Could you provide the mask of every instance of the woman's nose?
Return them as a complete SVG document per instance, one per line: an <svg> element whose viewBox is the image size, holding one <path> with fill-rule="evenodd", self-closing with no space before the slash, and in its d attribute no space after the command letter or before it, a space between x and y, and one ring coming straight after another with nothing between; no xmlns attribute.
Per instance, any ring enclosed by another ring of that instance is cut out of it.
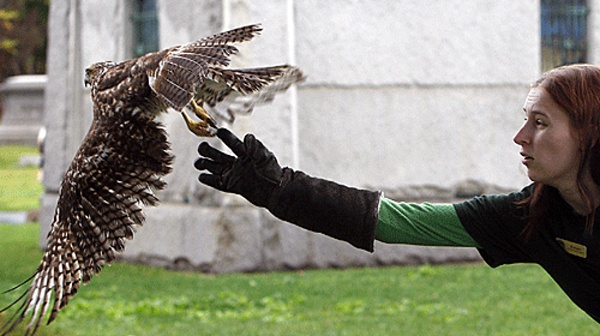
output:
<svg viewBox="0 0 600 336"><path fill-rule="evenodd" d="M513 140L516 144L521 145L528 143L530 138L526 128L527 124L526 122L517 132L514 137Z"/></svg>

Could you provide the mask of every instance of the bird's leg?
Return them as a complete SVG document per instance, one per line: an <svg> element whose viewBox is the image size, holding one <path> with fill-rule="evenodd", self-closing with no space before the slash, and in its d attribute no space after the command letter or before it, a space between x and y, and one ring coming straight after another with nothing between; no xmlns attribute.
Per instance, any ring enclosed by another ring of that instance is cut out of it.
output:
<svg viewBox="0 0 600 336"><path fill-rule="evenodd" d="M189 130L197 136L202 137L211 137L215 135L215 131L211 129L210 125L204 121L198 121L192 120L183 110L181 113Z"/></svg>
<svg viewBox="0 0 600 336"><path fill-rule="evenodd" d="M194 114L207 123L211 126L216 128L216 121L203 107L203 101L200 105L194 100L192 99L190 104Z"/></svg>
<svg viewBox="0 0 600 336"><path fill-rule="evenodd" d="M202 119L199 121L195 121L190 118L184 111L181 112L184 119L189 130L196 135L200 137L211 137L215 135L215 129L217 128L215 120L208 114L204 108L193 100L191 100L189 108L193 111L195 115Z"/></svg>

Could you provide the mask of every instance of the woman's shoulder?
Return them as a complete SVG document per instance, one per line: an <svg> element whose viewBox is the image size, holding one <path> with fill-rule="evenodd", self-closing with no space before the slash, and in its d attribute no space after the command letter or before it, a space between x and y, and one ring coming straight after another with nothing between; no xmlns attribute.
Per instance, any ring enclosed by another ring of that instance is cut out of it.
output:
<svg viewBox="0 0 600 336"><path fill-rule="evenodd" d="M501 194L486 194L474 197L454 204L458 211L473 211L484 210L488 211L494 209L501 212L504 211L514 211L514 210L519 202L529 197L533 192L534 185L530 184L519 191Z"/></svg>

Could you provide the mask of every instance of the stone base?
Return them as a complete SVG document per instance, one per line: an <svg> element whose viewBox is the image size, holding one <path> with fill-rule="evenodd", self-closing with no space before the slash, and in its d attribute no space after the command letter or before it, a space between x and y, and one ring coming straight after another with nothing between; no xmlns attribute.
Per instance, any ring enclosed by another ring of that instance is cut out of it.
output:
<svg viewBox="0 0 600 336"><path fill-rule="evenodd" d="M248 206L216 208L170 204L162 204L158 207L146 210L148 220L144 227L139 228L135 239L127 244L126 249L121 258L128 261L181 270L190 270L213 273L247 272L317 268L341 268L366 266L481 261L478 252L474 249L421 247L376 243L376 252L372 254L355 248L344 242L335 240L323 235L310 232L279 220L264 210Z"/></svg>
<svg viewBox="0 0 600 336"><path fill-rule="evenodd" d="M0 145L16 144L25 145L29 145L34 146L38 145L38 136L41 126L23 125L0 125Z"/></svg>
<svg viewBox="0 0 600 336"><path fill-rule="evenodd" d="M349 244L317 233L313 233L279 220L263 209L247 206L210 207L199 205L183 205L175 203L162 203L158 207L145 209L147 219L145 225L139 228L133 240L127 242L125 250L119 257L123 261L173 269L211 273L254 272L325 268L430 264L481 261L479 253L471 248L422 247L403 245L393 245L376 242L374 254L357 249ZM47 194L42 197L41 216L43 220L40 245L44 247L57 196Z"/></svg>

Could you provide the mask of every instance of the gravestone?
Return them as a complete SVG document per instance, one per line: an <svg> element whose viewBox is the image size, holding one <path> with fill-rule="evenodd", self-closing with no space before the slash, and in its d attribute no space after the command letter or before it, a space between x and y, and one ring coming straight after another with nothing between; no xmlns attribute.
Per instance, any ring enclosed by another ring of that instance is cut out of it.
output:
<svg viewBox="0 0 600 336"><path fill-rule="evenodd" d="M0 86L0 95L2 103L2 117L0 120L0 144L14 144L37 145L39 133L43 126L44 104L44 95L47 79L46 75L21 75L7 78Z"/></svg>

